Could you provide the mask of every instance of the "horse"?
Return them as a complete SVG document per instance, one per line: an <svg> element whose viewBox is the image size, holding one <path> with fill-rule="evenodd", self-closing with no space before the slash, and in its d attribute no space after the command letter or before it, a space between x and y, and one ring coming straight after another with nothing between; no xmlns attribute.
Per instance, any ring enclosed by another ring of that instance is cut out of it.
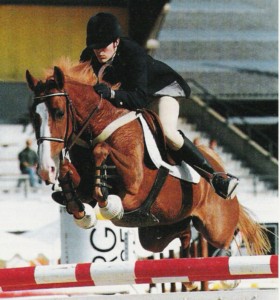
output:
<svg viewBox="0 0 280 300"><path fill-rule="evenodd" d="M197 231L213 246L220 249L228 249L236 231L240 231L249 254L261 255L269 251L270 245L264 228L255 220L250 211L238 202L237 196L230 200L226 200L217 195L209 183L203 177L196 183L184 181L166 173L160 186L157 185L160 180L159 171L147 156L143 128L137 116L139 112L134 112L135 117L106 134L104 132L110 125L132 113L125 109L116 107L109 101L99 96L92 87L97 82L89 65L68 63L64 61L49 69L43 80L35 79L27 69L26 80L35 97L32 110L32 115L38 146L39 163L38 173L44 182L54 184L59 176L64 177L70 171L72 182L83 203L87 203L93 208L96 204L103 208L109 183L101 180L110 178L110 166L104 163L109 160L112 165L112 190L121 200L123 215L110 221L119 226L138 227L139 240L144 249L154 252L161 252L172 240L179 238L185 253L189 258L191 237L191 222ZM199 146L199 149L217 171L224 172L223 162L214 151L205 146ZM62 158L66 147L69 151L72 163ZM69 212L77 216L81 211L74 207L68 207ZM152 193L153 199L148 205L146 201ZM136 218L129 218L130 214L136 214ZM156 116L149 117L156 122Z"/></svg>

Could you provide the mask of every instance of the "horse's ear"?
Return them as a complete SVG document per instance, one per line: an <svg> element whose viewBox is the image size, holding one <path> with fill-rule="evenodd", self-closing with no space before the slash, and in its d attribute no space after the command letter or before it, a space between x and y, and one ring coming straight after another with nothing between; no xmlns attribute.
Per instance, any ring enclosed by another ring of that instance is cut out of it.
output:
<svg viewBox="0 0 280 300"><path fill-rule="evenodd" d="M36 86L38 82L38 80L33 77L27 69L26 71L26 78L29 88L33 91L34 91Z"/></svg>
<svg viewBox="0 0 280 300"><path fill-rule="evenodd" d="M59 67L55 66L54 69L54 79L57 85L57 86L60 90L63 89L64 85L64 81L65 81L64 75L62 71Z"/></svg>

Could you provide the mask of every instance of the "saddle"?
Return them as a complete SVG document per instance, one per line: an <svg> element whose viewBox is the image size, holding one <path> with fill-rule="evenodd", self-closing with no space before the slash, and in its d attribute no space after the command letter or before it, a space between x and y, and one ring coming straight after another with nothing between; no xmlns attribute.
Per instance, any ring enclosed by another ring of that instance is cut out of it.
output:
<svg viewBox="0 0 280 300"><path fill-rule="evenodd" d="M159 118L157 114L151 110L147 109L140 109L142 110L137 110L137 113L141 113L141 114L146 122L154 138L159 151L164 161L173 165L174 164L176 159L172 157L172 152L169 154L164 133L163 132L163 128Z"/></svg>
<svg viewBox="0 0 280 300"><path fill-rule="evenodd" d="M165 137L161 123L157 114L149 110L141 110L141 114L139 118L141 123L144 135L145 145L147 150L147 154L153 163L157 168L163 167L169 170L170 175L183 180L194 183L198 183L200 179L200 175L191 167L184 162L176 158L175 152L167 148L167 146Z"/></svg>

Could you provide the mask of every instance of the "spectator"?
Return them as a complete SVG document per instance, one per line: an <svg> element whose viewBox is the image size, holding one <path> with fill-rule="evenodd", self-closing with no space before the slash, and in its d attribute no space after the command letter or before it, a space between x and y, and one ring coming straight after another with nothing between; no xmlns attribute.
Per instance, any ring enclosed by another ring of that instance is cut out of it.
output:
<svg viewBox="0 0 280 300"><path fill-rule="evenodd" d="M193 143L196 147L197 146L201 144L200 137L195 137L193 141Z"/></svg>
<svg viewBox="0 0 280 300"><path fill-rule="evenodd" d="M22 174L28 174L29 176L30 186L32 187L36 187L38 180L36 173L36 170L38 161L38 157L35 151L31 149L32 142L31 139L27 139L26 142L26 148L21 151L18 156L18 157L20 164L20 169Z"/></svg>
<svg viewBox="0 0 280 300"><path fill-rule="evenodd" d="M215 139L211 139L209 142L209 148L215 151L217 147L217 141Z"/></svg>

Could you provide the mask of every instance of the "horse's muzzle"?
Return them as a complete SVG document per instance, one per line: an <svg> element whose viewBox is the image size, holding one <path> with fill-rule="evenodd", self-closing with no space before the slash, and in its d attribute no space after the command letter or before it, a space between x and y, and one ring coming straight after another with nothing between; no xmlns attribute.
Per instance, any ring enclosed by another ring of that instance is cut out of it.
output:
<svg viewBox="0 0 280 300"><path fill-rule="evenodd" d="M46 182L46 184L54 184L56 181L57 174L56 167L52 166L46 169L41 169L39 166L38 173L38 174L42 180Z"/></svg>

